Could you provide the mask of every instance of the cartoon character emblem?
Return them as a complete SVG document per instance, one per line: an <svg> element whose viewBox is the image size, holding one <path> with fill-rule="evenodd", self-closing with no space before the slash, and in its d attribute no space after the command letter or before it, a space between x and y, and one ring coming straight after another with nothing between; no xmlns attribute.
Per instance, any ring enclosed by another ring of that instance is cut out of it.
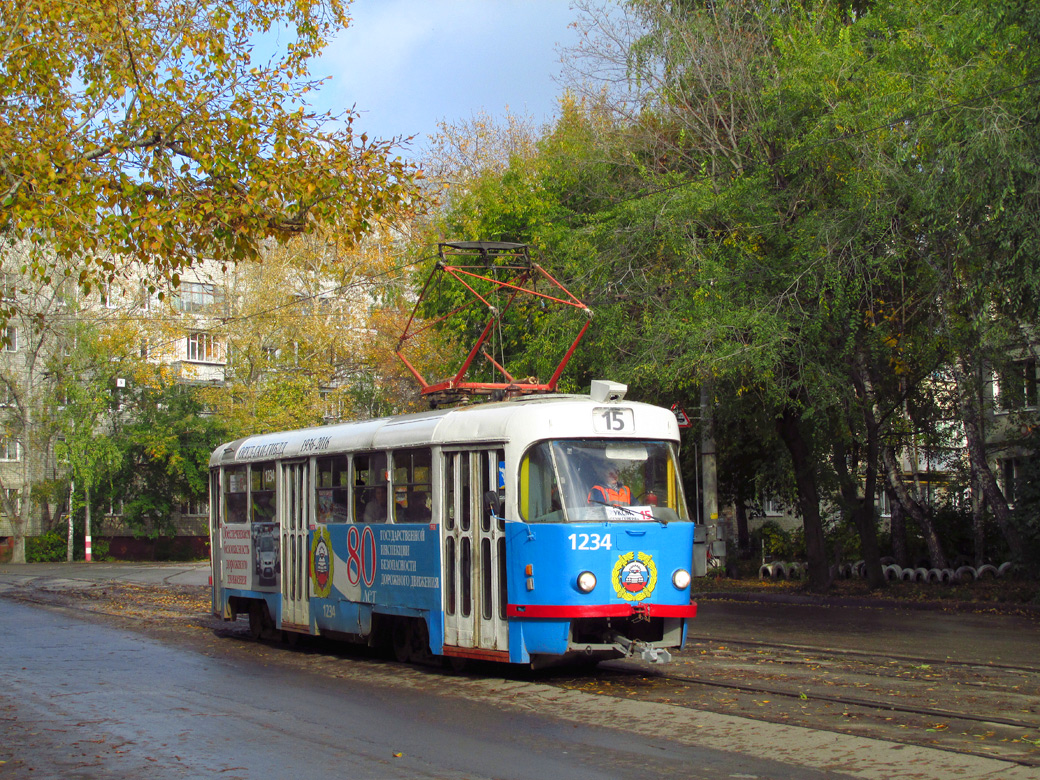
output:
<svg viewBox="0 0 1040 780"><path fill-rule="evenodd" d="M650 554L639 552L630 552L620 556L613 569L612 576L612 581L616 594L621 598L627 601L641 601L649 597L655 589L658 577L657 568Z"/></svg>
<svg viewBox="0 0 1040 780"><path fill-rule="evenodd" d="M322 598L328 598L331 592L333 568L333 557L331 553L330 537L327 528L321 527L315 531L312 541L311 554L311 567L313 588L315 597Z"/></svg>

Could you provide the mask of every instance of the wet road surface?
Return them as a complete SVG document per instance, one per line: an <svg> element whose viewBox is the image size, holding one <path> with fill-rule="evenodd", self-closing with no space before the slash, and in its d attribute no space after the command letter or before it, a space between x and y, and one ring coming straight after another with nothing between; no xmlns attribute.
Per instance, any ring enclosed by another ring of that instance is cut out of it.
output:
<svg viewBox="0 0 1040 780"><path fill-rule="evenodd" d="M212 777L508 777L857 778L1039 778L1040 771L1003 761L675 706L671 703L603 696L602 684L585 693L491 674L458 677L335 655L312 655L200 633L179 648L124 630L0 600L0 763L0 777L124 778ZM920 659L925 650L936 657L995 663L1037 663L1040 622L1028 617L703 600L687 652L699 656L701 644L735 641L836 647L864 651L880 647ZM0 568L0 591L37 582L74 589L93 581L205 585L206 566L115 565L111 570L92 565Z"/></svg>
<svg viewBox="0 0 1040 780"><path fill-rule="evenodd" d="M255 658L215 657L164 644L129 631L80 620L57 612L0 600L0 659L1 776L101 780L120 778L321 778L559 778L701 777L836 778L846 775L797 768L750 755L724 751L629 729L620 721L616 730L556 718L541 686L533 686L527 707L524 686L502 692L512 703L504 709L473 697L455 698L433 688L451 689L455 680L408 669L397 670L403 684L390 684L386 674L349 674L335 680L277 665L258 664ZM628 707L632 718L645 717L647 712L634 703ZM600 697L589 697L591 710L601 706ZM573 707L562 692L559 708Z"/></svg>

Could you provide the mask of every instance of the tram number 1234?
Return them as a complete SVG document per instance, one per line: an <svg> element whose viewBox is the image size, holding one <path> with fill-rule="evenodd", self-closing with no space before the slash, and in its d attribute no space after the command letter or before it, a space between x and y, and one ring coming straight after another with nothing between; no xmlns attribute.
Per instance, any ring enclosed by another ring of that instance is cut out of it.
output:
<svg viewBox="0 0 1040 780"><path fill-rule="evenodd" d="M608 551L612 549L611 534L602 535L598 534L583 534L572 534L567 537L570 541L572 550L596 550L603 549Z"/></svg>

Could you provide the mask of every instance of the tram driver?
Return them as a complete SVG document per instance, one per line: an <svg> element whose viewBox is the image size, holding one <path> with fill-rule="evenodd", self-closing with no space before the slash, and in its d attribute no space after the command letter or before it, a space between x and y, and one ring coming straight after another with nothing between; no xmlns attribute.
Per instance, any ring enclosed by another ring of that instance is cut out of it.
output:
<svg viewBox="0 0 1040 780"><path fill-rule="evenodd" d="M604 504L616 506L626 506L632 503L631 489L619 481L619 470L616 464L608 462L604 468L602 480L591 488L588 497L588 504Z"/></svg>

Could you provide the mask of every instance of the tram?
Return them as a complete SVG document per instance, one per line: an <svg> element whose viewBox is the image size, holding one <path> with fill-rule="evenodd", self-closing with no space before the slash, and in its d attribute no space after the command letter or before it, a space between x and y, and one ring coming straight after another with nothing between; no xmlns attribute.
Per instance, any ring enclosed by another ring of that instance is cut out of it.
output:
<svg viewBox="0 0 1040 780"><path fill-rule="evenodd" d="M540 666L566 659L598 660L632 656L663 663L685 642L687 623L696 613L690 582L707 567L703 527L694 523L687 509L678 466L679 427L671 410L624 400L625 385L596 380L589 395L535 395L456 408L244 438L218 447L209 460L213 613L230 621L247 614L253 637L317 635L392 648L398 660L418 662L438 656Z"/></svg>

